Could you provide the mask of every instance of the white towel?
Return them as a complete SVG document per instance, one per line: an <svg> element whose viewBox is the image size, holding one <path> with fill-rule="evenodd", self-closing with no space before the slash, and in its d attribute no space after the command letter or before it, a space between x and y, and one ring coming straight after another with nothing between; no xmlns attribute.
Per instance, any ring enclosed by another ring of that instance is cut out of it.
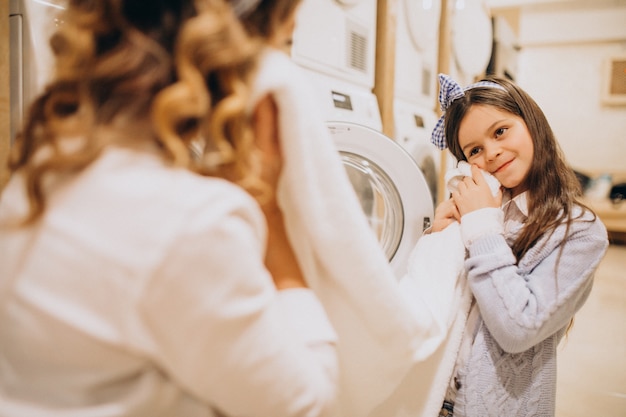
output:
<svg viewBox="0 0 626 417"><path fill-rule="evenodd" d="M341 382L338 415L345 417L365 417L392 393L414 363L433 353L445 336L437 322L430 306L416 301L417 296L403 293L383 251L368 223L322 116L315 93L306 74L285 55L277 52L267 52L265 56L255 83L253 104L268 93L272 94L278 106L281 144L285 156L284 169L279 182L278 199L284 213L288 234L308 283L321 300L338 335Z"/></svg>
<svg viewBox="0 0 626 417"><path fill-rule="evenodd" d="M403 278L401 285L414 287L410 295L425 294L419 302L432 306L433 314L437 317L436 326L446 335L443 343L438 344L435 352L426 359L415 364L407 376L388 399L373 412L370 417L437 417L442 406L454 368L471 305L472 295L465 278L464 262L465 258L465 248L461 238L460 223L454 222L442 231L428 234L421 237L410 255L407 277ZM460 161L457 167L447 172L445 177L448 191L453 192L465 176L471 176L471 167L466 161ZM495 197L500 187L499 181L489 173L481 171Z"/></svg>
<svg viewBox="0 0 626 417"><path fill-rule="evenodd" d="M457 167L446 172L445 179L448 191L451 193L456 190L460 181L462 181L465 176L472 176L471 169L471 165L465 161L458 161ZM499 181L491 174L483 170L480 171L487 182L494 196L498 193L501 185Z"/></svg>
<svg viewBox="0 0 626 417"><path fill-rule="evenodd" d="M421 237L411 254L408 275L400 281L403 287L410 286L414 288L411 294L425 294L424 298L413 300L417 303L427 303L437 318L436 324L439 331L444 334L444 342L437 344L434 354L415 364L406 377L389 398L372 413L369 417L436 417L441 408L461 340L471 301L471 293L463 278L465 249L461 240L459 224L453 223L441 232L426 234Z"/></svg>

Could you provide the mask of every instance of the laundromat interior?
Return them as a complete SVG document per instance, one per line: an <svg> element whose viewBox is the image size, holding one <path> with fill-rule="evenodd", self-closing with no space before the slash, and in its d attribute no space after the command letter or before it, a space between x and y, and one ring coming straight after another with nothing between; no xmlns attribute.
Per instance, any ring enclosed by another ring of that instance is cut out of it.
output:
<svg viewBox="0 0 626 417"><path fill-rule="evenodd" d="M590 297L576 316L573 326L559 347L556 417L626 416L626 196L614 190L626 188L626 0L303 0L294 34L291 57L318 87L320 105L348 168L359 172L359 162L350 159L349 155L360 154L375 158L390 186L399 190L398 204L415 214L404 218L404 229L390 234L381 233L391 256L404 257L420 234L411 235L411 230L424 230L437 203L446 198L444 173L455 164L450 155L430 145L430 133L440 115L437 74L447 73L465 86L490 73L512 79L530 94L543 109L569 162L585 183L585 201L595 210L609 231L610 247L598 270ZM54 12L64 7L62 0L0 1L0 191L9 179L7 160L14 135L27 102L45 82L48 61L45 28L55 25ZM38 45L22 49L25 72L19 88L14 77L16 20L25 12L38 29L21 40ZM396 269L406 265L395 259ZM406 176L412 168L416 177Z"/></svg>

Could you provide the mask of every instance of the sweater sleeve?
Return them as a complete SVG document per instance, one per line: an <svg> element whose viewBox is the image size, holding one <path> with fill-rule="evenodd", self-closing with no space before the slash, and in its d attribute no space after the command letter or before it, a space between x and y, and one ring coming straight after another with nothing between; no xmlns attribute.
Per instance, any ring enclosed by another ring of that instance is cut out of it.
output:
<svg viewBox="0 0 626 417"><path fill-rule="evenodd" d="M228 415L285 416L324 416L334 405L337 383L337 359L335 347L336 336L317 298L307 289L276 291L269 274L264 266L262 235L259 231L259 212L250 209L250 201L220 209L213 208L188 216L186 223L168 255L154 275L141 301L143 316L154 347L154 354L166 372L188 392Z"/></svg>
<svg viewBox="0 0 626 417"><path fill-rule="evenodd" d="M516 260L503 235L498 233L485 234L469 244L469 256L466 262L469 283L478 304L482 318L490 332L503 350L512 353L522 352L535 345L567 325L573 316L583 305L591 290L594 273L608 246L606 230L598 219L594 221L574 220L566 237L566 225L559 226L551 236L542 238L516 265Z"/></svg>

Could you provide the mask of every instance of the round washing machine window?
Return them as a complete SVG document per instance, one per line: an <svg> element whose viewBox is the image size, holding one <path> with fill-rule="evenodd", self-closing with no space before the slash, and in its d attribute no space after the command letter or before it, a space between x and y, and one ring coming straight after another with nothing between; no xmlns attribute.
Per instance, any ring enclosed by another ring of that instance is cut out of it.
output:
<svg viewBox="0 0 626 417"><path fill-rule="evenodd" d="M416 162L402 146L381 133L366 126L348 122L332 121L327 123L335 144L340 154L350 180L361 203L362 207L394 270L399 277L405 274L408 260L411 252L425 228L430 226L434 210L430 192L423 174Z"/></svg>
<svg viewBox="0 0 626 417"><path fill-rule="evenodd" d="M440 0L405 0L404 3L406 24L412 40L417 50L422 51L430 50L437 41L440 10Z"/></svg>
<svg viewBox="0 0 626 417"><path fill-rule="evenodd" d="M389 176L375 163L366 157L351 152L339 151L346 171L371 227L382 246L389 260L393 258L400 244L402 236L402 227L404 215L402 211L402 203L399 193Z"/></svg>
<svg viewBox="0 0 626 417"><path fill-rule="evenodd" d="M482 74L487 68L491 55L493 39L493 32L491 18L485 9L482 1L472 0L474 1L465 0L463 8L456 8L454 14L452 24L452 43L455 59L458 66L466 75L474 76Z"/></svg>

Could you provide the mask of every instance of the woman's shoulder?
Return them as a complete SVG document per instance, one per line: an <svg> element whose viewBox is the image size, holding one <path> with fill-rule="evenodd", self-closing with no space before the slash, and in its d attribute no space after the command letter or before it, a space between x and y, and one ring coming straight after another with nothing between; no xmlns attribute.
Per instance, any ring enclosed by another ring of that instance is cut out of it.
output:
<svg viewBox="0 0 626 417"><path fill-rule="evenodd" d="M228 216L238 215L256 227L263 221L261 211L255 200L242 188L221 178L202 176L183 168L173 167L164 162L157 154L120 148L110 148L98 160L76 179L59 198L66 207L77 207L81 201L90 201L90 205L93 209L112 216L124 212L123 219L132 218L147 223L171 223L196 221L205 223L212 222L216 223Z"/></svg>
<svg viewBox="0 0 626 417"><path fill-rule="evenodd" d="M245 190L225 180L201 176L185 169L171 167L154 154L123 149L107 149L99 158L79 174L57 185L50 192L43 218L35 225L40 231L63 230L62 234L51 234L65 245L73 244L78 248L90 248L102 256L135 266L157 261L172 249L172 243L199 236L218 237L223 240L226 233L238 239L252 239L257 246L264 241L266 230L263 214L257 203ZM0 203L0 228L4 224L12 225L27 214L28 200L22 175L16 174L4 191Z"/></svg>

